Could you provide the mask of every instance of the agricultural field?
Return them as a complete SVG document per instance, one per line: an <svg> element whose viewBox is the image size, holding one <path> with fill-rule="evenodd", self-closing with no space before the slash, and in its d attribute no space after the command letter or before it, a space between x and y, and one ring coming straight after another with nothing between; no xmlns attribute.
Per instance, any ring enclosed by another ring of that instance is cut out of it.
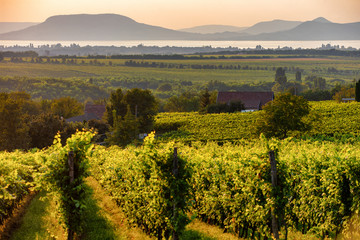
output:
<svg viewBox="0 0 360 240"><path fill-rule="evenodd" d="M163 139L173 139L179 141L235 141L245 139L257 138L254 126L259 116L260 112L235 113L207 114L200 114L196 112L190 113L161 113L156 116L155 130L159 133L159 137ZM334 101L324 101L320 102L310 102L311 110L309 120L311 119L313 127L309 132L300 134L295 132L292 134L297 137L316 137L335 138L358 137L360 136L360 128L358 123L358 119L360 115L360 103L338 103Z"/></svg>
<svg viewBox="0 0 360 240"><path fill-rule="evenodd" d="M211 90L270 90L273 85L276 68L281 67L286 69L288 81L294 81L296 71L301 71L303 83L306 76L315 75L326 79L328 88L333 87L336 83L347 84L360 77L359 67L360 59L347 57L285 58L274 58L262 59L201 59L161 60L157 59L149 60L133 59L137 64L129 64L130 59L65 59L51 59L59 63L51 63L44 60L40 63L31 62L31 58L25 58L18 62L12 62L8 57L0 63L0 77L13 79L17 77L26 77L29 81L40 78L44 79L49 78L64 81L76 82L80 85L90 84L108 93L118 87L126 89L137 87L150 89L162 99L188 91L199 91L207 87ZM161 84L170 83L173 88L169 91L161 91L157 90ZM11 91L22 89L18 84L11 87ZM82 100L92 96L82 96Z"/></svg>
<svg viewBox="0 0 360 240"><path fill-rule="evenodd" d="M333 239L338 236L356 239L360 234L349 230L354 226L358 226L359 222L353 215L359 208L359 142L347 143L292 139L278 140L259 139L235 144L227 143L221 146L214 142L203 143L194 141L190 145L171 141L166 143L157 142L152 134L147 138L142 146L129 146L125 148L114 147L91 146L89 140L93 134L79 131L66 146L61 146L56 140L51 148L31 153L5 153L0 156L2 174L1 191L9 196L1 200L1 212L16 207L17 203L27 191L41 190L40 197L46 200L33 199L38 209L44 209L39 216L26 220L26 224L37 222L34 218L47 219L46 229L40 226L31 231L20 229L31 236L38 236L42 239L50 238L65 239L67 229L72 227L71 218L77 219L80 214L86 217L75 223L76 232L86 239L102 234L112 239L167 239L172 231L183 232L181 239L236 239L240 236L244 239L270 239L272 234L271 225L272 214L276 214L279 221L280 237L291 239ZM74 150L81 173L75 181L69 185L68 151ZM269 154L270 150L276 152L278 188L272 188ZM73 206L55 211L47 210L57 208L59 201ZM209 235L213 230L212 224L227 234ZM178 168L176 176L174 172L174 159L177 159ZM1 214L3 222L12 215ZM14 239L21 239L21 232L14 234ZM66 219L61 225L56 219ZM32 171L19 171L25 167ZM192 224L185 226L192 218ZM113 200L107 198L108 193ZM80 180L86 176L86 181Z"/></svg>

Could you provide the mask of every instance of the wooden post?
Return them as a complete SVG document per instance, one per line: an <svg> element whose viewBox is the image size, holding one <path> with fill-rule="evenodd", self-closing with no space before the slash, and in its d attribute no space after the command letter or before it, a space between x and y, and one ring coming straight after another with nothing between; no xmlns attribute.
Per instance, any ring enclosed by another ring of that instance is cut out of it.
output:
<svg viewBox="0 0 360 240"><path fill-rule="evenodd" d="M73 151L70 151L68 154L68 163L69 169L70 185L74 180L75 176L74 175L74 155ZM69 225L68 232L68 240L73 240L74 233L70 226Z"/></svg>
<svg viewBox="0 0 360 240"><path fill-rule="evenodd" d="M275 155L274 151L270 151L269 154L270 161L271 167L271 179L273 191L274 192L277 187L277 175L276 162ZM279 240L279 231L278 220L276 216L275 209L273 210L271 210L272 224L272 231L275 239ZM275 193L273 197L276 199L276 196ZM279 207L275 205L275 208Z"/></svg>
<svg viewBox="0 0 360 240"><path fill-rule="evenodd" d="M174 148L173 163L173 168L172 172L175 178L176 180L178 176L178 162L177 151L177 147ZM174 195L173 210L173 217L175 220L176 216L176 199ZM178 240L179 238L178 234L174 229L173 234L173 240Z"/></svg>
<svg viewBox="0 0 360 240"><path fill-rule="evenodd" d="M68 154L68 158L69 172L70 182L71 184L74 180L74 155L73 151L70 151Z"/></svg>

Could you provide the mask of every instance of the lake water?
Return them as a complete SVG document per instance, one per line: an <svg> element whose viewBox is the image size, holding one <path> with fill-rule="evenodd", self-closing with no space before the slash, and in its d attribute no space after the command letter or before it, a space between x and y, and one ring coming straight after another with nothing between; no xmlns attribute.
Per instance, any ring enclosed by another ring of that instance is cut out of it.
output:
<svg viewBox="0 0 360 240"><path fill-rule="evenodd" d="M17 45L20 46L29 46L30 43L34 45L35 47L43 45L55 45L60 43L63 46L69 46L72 44L77 44L81 46L114 46L118 47L123 46L129 47L141 45L148 46L156 46L163 47L167 46L172 47L199 47L210 46L214 48L219 47L224 48L231 47L243 49L254 48L259 45L266 49L271 48L271 49L287 47L298 48L305 48L303 49L312 48L320 48L324 43L325 45L329 44L332 46L343 46L346 48L350 47L360 49L360 40L344 41L296 41L185 41L181 40L177 41L173 40L165 41L167 40L147 41L138 40L128 41L30 41L16 41L0 40L0 46L8 47Z"/></svg>

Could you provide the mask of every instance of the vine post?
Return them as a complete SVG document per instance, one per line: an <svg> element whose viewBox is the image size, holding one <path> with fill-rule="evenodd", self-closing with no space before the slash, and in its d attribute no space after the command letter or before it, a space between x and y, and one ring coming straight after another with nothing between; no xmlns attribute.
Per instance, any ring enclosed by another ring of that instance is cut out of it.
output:
<svg viewBox="0 0 360 240"><path fill-rule="evenodd" d="M173 162L173 168L172 172L176 180L178 177L179 168L178 164L177 147L174 147ZM175 220L176 216L176 198L174 195L173 210L173 217ZM178 234L174 228L173 233L173 240L178 240L179 238Z"/></svg>
<svg viewBox="0 0 360 240"><path fill-rule="evenodd" d="M276 189L278 185L277 180L277 170L276 165L275 152L273 151L269 151L269 155L271 167L271 177L272 187L274 195L273 197L275 198L275 205L272 209L271 213L272 221L272 231L275 239L279 240L279 231L278 220L276 216L276 210L278 206L277 207L276 198L277 200L276 191L277 193Z"/></svg>

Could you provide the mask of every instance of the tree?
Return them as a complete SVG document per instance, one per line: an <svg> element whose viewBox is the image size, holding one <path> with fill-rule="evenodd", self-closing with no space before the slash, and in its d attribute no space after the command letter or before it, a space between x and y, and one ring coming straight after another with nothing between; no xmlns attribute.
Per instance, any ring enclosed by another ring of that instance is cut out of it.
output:
<svg viewBox="0 0 360 240"><path fill-rule="evenodd" d="M285 69L284 69L280 67L276 69L275 80L275 82L281 84L279 85L283 85L287 82L287 78L285 73Z"/></svg>
<svg viewBox="0 0 360 240"><path fill-rule="evenodd" d="M356 82L355 91L355 96L356 94L355 99L357 102L360 102L360 79Z"/></svg>
<svg viewBox="0 0 360 240"><path fill-rule="evenodd" d="M199 107L199 97L195 94L189 92L185 92L178 96L174 96L170 97L164 107L164 110L170 112L185 112L198 111Z"/></svg>
<svg viewBox="0 0 360 240"><path fill-rule="evenodd" d="M309 103L303 97L291 95L290 93L284 93L276 96L274 100L268 103L263 107L263 111L261 112L257 122L256 123L256 129L258 133L263 133L267 137L276 137L282 139L287 137L289 131L304 131L310 129L310 126L304 121L304 117L308 115L310 111Z"/></svg>
<svg viewBox="0 0 360 240"><path fill-rule="evenodd" d="M29 141L28 130L25 119L25 115L22 111L22 106L23 102L19 99L13 98L12 99L11 94L5 93L0 93L0 151L5 150L11 151L15 149L27 149Z"/></svg>
<svg viewBox="0 0 360 240"><path fill-rule="evenodd" d="M137 139L139 132L139 127L138 129L139 124L135 117L131 112L131 111L129 104L127 107L127 111L126 115L122 118L122 117L117 115L115 109L113 113L114 115L114 127L111 128L112 131L108 134L108 137L106 141L112 145L118 145L124 147L132 142L136 139Z"/></svg>
<svg viewBox="0 0 360 240"><path fill-rule="evenodd" d="M131 113L135 116L139 124L139 131L145 133L149 132L153 129L154 117L158 110L158 106L157 102L155 98L152 94L150 90L145 90L134 88L129 90L124 94L122 93L121 89L117 89L115 92L111 93L110 100L108 105L106 109L107 111L107 120L110 125L114 127L114 121L113 110L115 110L117 117L124 117L127 112L127 106L129 105Z"/></svg>
<svg viewBox="0 0 360 240"><path fill-rule="evenodd" d="M211 96L207 88L206 88L204 92L201 94L200 99L200 107L201 111L202 109L206 109L206 108L210 103L210 96Z"/></svg>
<svg viewBox="0 0 360 240"><path fill-rule="evenodd" d="M297 71L295 77L295 78L297 82L301 82L302 80L301 72L299 71Z"/></svg>
<svg viewBox="0 0 360 240"><path fill-rule="evenodd" d="M152 94L150 90L143 90L138 88L134 88L127 91L124 97L124 103L130 106L131 112L135 117L139 123L139 131L143 133L149 133L153 128L154 120L154 116L158 113L158 104L155 98Z"/></svg>
<svg viewBox="0 0 360 240"><path fill-rule="evenodd" d="M109 102L106 107L106 118L109 125L112 126L114 125L114 120L113 116L114 109L115 111L117 116L125 116L126 112L126 104L123 103L123 97L124 95L121 89L120 88L110 94Z"/></svg>
<svg viewBox="0 0 360 240"><path fill-rule="evenodd" d="M341 87L341 90L337 92L333 95L333 99L337 101L337 102L341 102L343 98L354 98L355 96L355 89L356 88L348 86L350 87Z"/></svg>
<svg viewBox="0 0 360 240"><path fill-rule="evenodd" d="M58 116L51 113L43 113L41 114L32 116L29 125L30 148L42 148L47 147L52 145L54 140L55 135L63 130L65 122Z"/></svg>
<svg viewBox="0 0 360 240"><path fill-rule="evenodd" d="M75 99L71 97L61 97L63 98L56 99L52 101L51 106L51 112L56 115L57 115L66 119L69 118L79 115L83 114L83 110L84 108L83 104L79 102Z"/></svg>

